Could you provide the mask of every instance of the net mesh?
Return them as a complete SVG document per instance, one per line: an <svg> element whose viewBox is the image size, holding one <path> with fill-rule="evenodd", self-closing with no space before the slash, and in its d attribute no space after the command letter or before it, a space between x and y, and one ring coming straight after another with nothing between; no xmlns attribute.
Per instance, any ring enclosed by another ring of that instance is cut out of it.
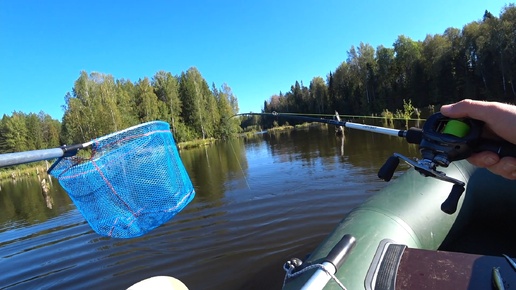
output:
<svg viewBox="0 0 516 290"><path fill-rule="evenodd" d="M95 232L101 235L118 238L128 238L140 236L166 222L184 208L193 198L195 194L194 188L182 163L168 124L159 120L139 125L95 140L93 140L91 158L69 157L63 158L50 172L52 176L56 177Z"/></svg>

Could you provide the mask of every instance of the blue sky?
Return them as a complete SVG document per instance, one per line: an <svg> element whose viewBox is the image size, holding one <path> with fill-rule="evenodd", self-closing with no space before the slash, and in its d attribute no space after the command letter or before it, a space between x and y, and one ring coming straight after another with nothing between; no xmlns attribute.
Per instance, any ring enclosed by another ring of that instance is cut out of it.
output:
<svg viewBox="0 0 516 290"><path fill-rule="evenodd" d="M46 1L0 0L0 117L18 110L26 113L44 111L60 121L63 114L64 97L72 88L81 71L106 73L120 79L135 81L144 77L151 77L161 69L176 75L193 66L197 67L210 86L214 82L218 88L226 82L238 98L241 112L259 112L271 95L290 90L290 86L297 80L308 86L314 76L324 77L347 58L347 51L361 42L390 47L400 34L416 40L423 40L427 34L442 34L447 27L461 28L467 23L481 19L486 9L498 17L502 7L509 2L493 0L384 1L380 0L360 1L331 0L327 1L292 0L235 1L225 0L213 1L177 0L161 1L64 1L50 0Z"/></svg>

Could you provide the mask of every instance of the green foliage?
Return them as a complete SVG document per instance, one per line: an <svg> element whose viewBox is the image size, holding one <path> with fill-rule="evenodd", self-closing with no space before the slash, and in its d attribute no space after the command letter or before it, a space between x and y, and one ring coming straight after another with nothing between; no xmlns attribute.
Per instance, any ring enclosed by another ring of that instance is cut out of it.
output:
<svg viewBox="0 0 516 290"><path fill-rule="evenodd" d="M412 100L410 98L408 102L406 102L404 98L403 101L403 118L407 120L411 118L412 116L417 110L412 104Z"/></svg>
<svg viewBox="0 0 516 290"><path fill-rule="evenodd" d="M158 98L154 92L154 90L150 83L149 79L145 77L142 81L140 79L136 85L136 89L135 102L137 115L140 123L152 121L157 120L166 119L165 112L167 111L162 108L166 105L162 102L158 102Z"/></svg>
<svg viewBox="0 0 516 290"><path fill-rule="evenodd" d="M410 99L407 103L404 98L403 100L403 110L396 110L396 112L394 115L395 118L400 119L404 119L406 124L405 126L408 128L408 122L416 112L419 119L419 110L412 105L412 101Z"/></svg>
<svg viewBox="0 0 516 290"><path fill-rule="evenodd" d="M217 134L219 137L226 139L236 134L241 131L240 124L240 119L234 117L239 111L237 100L233 93L231 89L228 85L224 83L220 89L221 90L216 89L215 85L213 84L212 92L216 99L217 103L217 108L219 112L219 116Z"/></svg>
<svg viewBox="0 0 516 290"><path fill-rule="evenodd" d="M99 73L81 73L73 89L73 93L65 96L65 112L62 125L62 142L69 144L80 143L144 122L156 120L162 120L168 122L177 141L182 142L202 138L227 138L236 134L240 130L238 118L229 118L238 112L238 102L228 85L224 84L220 90L210 90L207 83L196 68L191 68L186 72L182 72L180 76L173 76L170 72L158 71L151 80L146 77L134 83L127 80L114 80L112 76Z"/></svg>
<svg viewBox="0 0 516 290"><path fill-rule="evenodd" d="M186 73L182 72L179 83L179 96L183 103L183 107L181 116L187 126L191 128L192 133L194 133L196 138L205 138L209 136L206 127L207 122L204 120L207 118L206 103L207 96L205 95L207 92L210 94L208 86L206 82L202 77L196 68L190 68Z"/></svg>
<svg viewBox="0 0 516 290"><path fill-rule="evenodd" d="M38 114L31 113L27 114L20 112L15 112L10 116L4 115L0 122L0 153L8 153L39 149L43 149L51 147L59 147L59 138L61 125L59 121L53 119L48 115L42 112Z"/></svg>
<svg viewBox="0 0 516 290"><path fill-rule="evenodd" d="M483 100L493 100L514 103L516 99L516 36L516 8L513 3L502 9L499 18L486 11L483 20L469 23L461 29L453 28L446 29L443 34L429 35L422 41L416 41L402 35L395 40L392 49L380 45L375 49L368 44L360 43L357 47L352 46L348 52L347 59L327 75L326 82L322 83L314 78L308 88L296 81L288 93L271 96L264 104L262 112L287 112L332 114L335 110L342 114L351 115L363 115L378 114L382 112L396 112L401 118L406 119L408 115L420 117L421 112L415 108L435 107L467 98ZM274 117L263 117L260 124L265 128L273 126ZM279 119L277 125L282 125L284 120Z"/></svg>
<svg viewBox="0 0 516 290"><path fill-rule="evenodd" d="M309 95L310 97L308 106L308 111L315 113L324 113L329 102L329 96L327 87L324 80L320 77L314 77L310 83L309 90L310 94Z"/></svg>
<svg viewBox="0 0 516 290"><path fill-rule="evenodd" d="M254 116L243 116L239 118L241 121L241 125L240 123L241 129L242 127L245 132L251 132L249 131L255 132L262 131L262 129L260 125L262 119L258 116L256 115L252 115Z"/></svg>
<svg viewBox="0 0 516 290"><path fill-rule="evenodd" d="M154 86L154 91L159 100L166 104L166 110L161 114L165 117L165 121L169 122L174 133L177 133L177 128L178 124L181 120L182 103L179 97L179 84L177 78L173 76L170 72L159 71L153 78L152 83L153 88Z"/></svg>
<svg viewBox="0 0 516 290"><path fill-rule="evenodd" d="M14 112L12 117L6 119L2 127L2 137L5 138L5 146L6 152L15 152L29 150L29 146L28 131L26 124L27 117L23 113L19 112Z"/></svg>
<svg viewBox="0 0 516 290"><path fill-rule="evenodd" d="M385 110L381 113L381 115L384 119L387 124L392 124L394 116L394 114L387 109L383 109Z"/></svg>
<svg viewBox="0 0 516 290"><path fill-rule="evenodd" d="M126 92L122 92L123 84L116 82L112 76L94 72L89 75L83 71L75 83L73 90L73 95L69 93L65 96L65 112L63 117L62 142L68 144L81 143L113 132L135 124L138 119L133 114L134 110L129 108L134 102L134 94L130 94Z"/></svg>
<svg viewBox="0 0 516 290"><path fill-rule="evenodd" d="M225 83L217 90L214 84L212 92L196 68L190 68L187 72L183 72L179 77L163 71L156 72L151 81L146 77L134 83L128 80L116 80L110 75L94 72L89 74L83 71L75 82L71 93L65 95L64 115L61 123L43 112L38 114L15 112L10 116L4 115L0 122L0 153L14 152L57 147L61 144L76 144L91 140L140 123L155 120L162 120L170 123L173 134L177 142L183 142L201 138L228 138L240 132L240 118L230 118L238 113L238 102L230 87Z"/></svg>

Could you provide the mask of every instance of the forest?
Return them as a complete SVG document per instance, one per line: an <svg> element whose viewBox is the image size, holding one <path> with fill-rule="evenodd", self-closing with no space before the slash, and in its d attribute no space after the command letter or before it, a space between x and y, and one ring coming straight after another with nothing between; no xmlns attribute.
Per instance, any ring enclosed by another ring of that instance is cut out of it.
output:
<svg viewBox="0 0 516 290"><path fill-rule="evenodd" d="M394 42L392 47L379 46L375 49L371 45L362 43L349 49L347 59L324 78L314 77L307 86L297 80L287 92L272 96L264 102L263 108L264 112L282 112L322 114L333 114L336 109L340 114L353 115L377 115L402 108L405 100L410 101L417 109L432 106L436 108L443 104L457 101L465 98L515 103L516 97L516 7L512 4L503 8L498 18L486 10L482 19L465 25L462 29L452 28L446 29L443 34L429 35L422 41L415 41L401 34ZM251 118L242 121L242 126L256 125L259 120ZM267 127L272 125L272 118L262 119L260 124Z"/></svg>
<svg viewBox="0 0 516 290"><path fill-rule="evenodd" d="M224 139L234 135L241 130L239 118L230 118L238 112L238 100L227 83L218 88L213 83L211 88L196 68L191 68L176 77L169 72L159 71L150 79L146 77L135 82L122 79L114 79L111 75L94 72L89 74L83 71L75 82L71 92L65 95L64 115L61 123L42 112L38 114L25 114L21 112L15 112L10 116L4 115L0 123L0 153L27 151L26 150L57 147L61 144L79 144L146 121L161 120L168 122L177 142L209 138Z"/></svg>
<svg viewBox="0 0 516 290"><path fill-rule="evenodd" d="M480 20L466 24L462 29L448 27L443 34L429 35L422 41L416 41L402 35L398 36L391 47L379 46L375 49L371 45L362 43L349 49L346 59L324 78L318 76L313 78L307 86L297 80L287 92L265 97L262 112L280 112L322 114L333 114L335 110L344 115L378 115L399 109L408 102L416 108L434 107L466 98L514 103L516 98L516 7L512 4L503 8L498 18L487 10ZM135 82L96 72L81 72L71 91L65 95L64 114L62 121L54 120L42 111L38 114L14 112L10 116L4 115L0 121L0 153L56 147L60 145L81 143L144 122L157 119L169 122L177 142L208 138L225 139L235 135L243 129L259 130L273 126L273 118L230 118L239 112L237 98L227 84L218 87L214 84L210 87L199 71L193 67L178 75L159 70L152 78L145 77Z"/></svg>

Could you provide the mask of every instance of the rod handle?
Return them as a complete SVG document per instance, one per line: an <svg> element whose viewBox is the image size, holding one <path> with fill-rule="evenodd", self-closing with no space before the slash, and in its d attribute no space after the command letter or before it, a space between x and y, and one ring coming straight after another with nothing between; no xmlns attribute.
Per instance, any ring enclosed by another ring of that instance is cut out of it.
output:
<svg viewBox="0 0 516 290"><path fill-rule="evenodd" d="M474 151L477 152L488 151L493 152L498 154L500 158L508 156L511 157L516 157L516 145L506 141L499 142L490 140L485 140L485 139L481 141L478 147L476 147Z"/></svg>

